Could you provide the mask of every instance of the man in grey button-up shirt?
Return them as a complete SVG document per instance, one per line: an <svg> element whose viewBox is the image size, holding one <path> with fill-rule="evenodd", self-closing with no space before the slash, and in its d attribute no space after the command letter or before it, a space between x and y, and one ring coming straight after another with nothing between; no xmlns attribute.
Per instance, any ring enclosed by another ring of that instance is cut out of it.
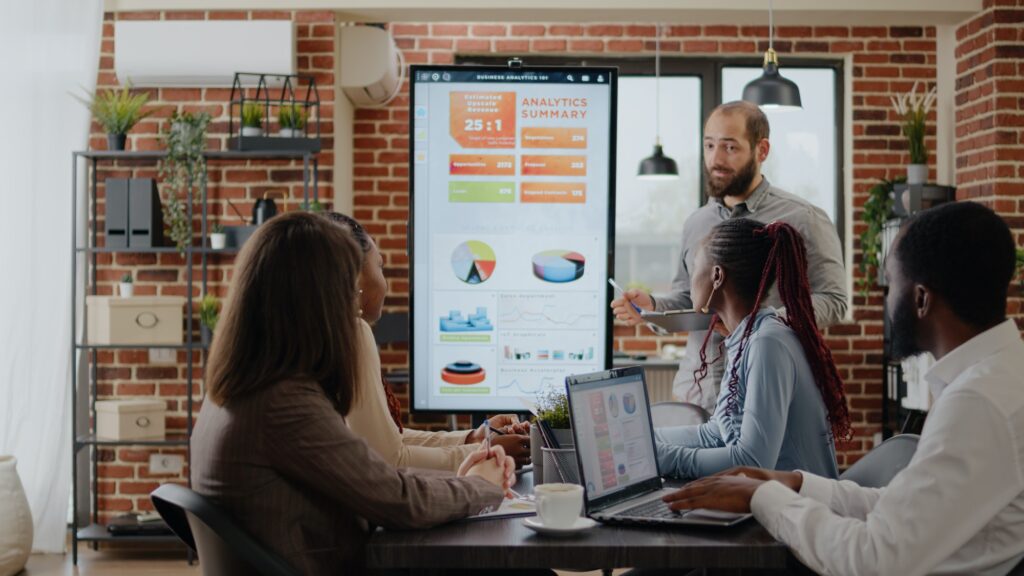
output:
<svg viewBox="0 0 1024 576"><path fill-rule="evenodd" d="M840 321L845 316L847 305L846 283L841 246L835 226L824 212L807 201L773 186L761 174L760 169L770 150L768 120L756 105L741 101L722 104L712 112L705 126L703 143L704 173L709 201L686 220L682 234L681 261L670 292L653 296L633 289L611 303L617 317L633 326L641 322L640 316L626 303L626 299L644 309L666 310L700 308L706 304L691 302L690 289L694 259L701 242L716 224L729 218L746 217L767 223L778 220L787 222L802 234L807 248L808 272L814 310L819 329ZM673 390L677 399L697 403L712 413L724 367L721 360L709 366L708 376L697 389L692 373L700 367L699 351L706 332L696 331L689 334L685 354L675 379ZM709 361L717 357L721 336L714 334L708 344L707 357ZM778 307L780 302L773 288L766 303Z"/></svg>

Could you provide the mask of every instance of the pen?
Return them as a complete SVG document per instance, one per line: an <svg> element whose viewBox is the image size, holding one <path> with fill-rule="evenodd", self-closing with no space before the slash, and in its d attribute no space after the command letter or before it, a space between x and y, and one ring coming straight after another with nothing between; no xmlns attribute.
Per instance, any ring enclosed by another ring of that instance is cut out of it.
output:
<svg viewBox="0 0 1024 576"><path fill-rule="evenodd" d="M497 428L491 427L493 426L488 426L489 430L494 433L500 435L504 435L507 434L503 431Z"/></svg>
<svg viewBox="0 0 1024 576"><path fill-rule="evenodd" d="M634 303L625 296L625 290L616 283L614 279L610 278L609 277L608 281L611 286L616 289L638 314L642 314L642 310Z"/></svg>
<svg viewBox="0 0 1024 576"><path fill-rule="evenodd" d="M491 427L488 419L484 419L483 426L485 430L485 439L484 441L486 457L490 459L491 445L491 433L492 427Z"/></svg>

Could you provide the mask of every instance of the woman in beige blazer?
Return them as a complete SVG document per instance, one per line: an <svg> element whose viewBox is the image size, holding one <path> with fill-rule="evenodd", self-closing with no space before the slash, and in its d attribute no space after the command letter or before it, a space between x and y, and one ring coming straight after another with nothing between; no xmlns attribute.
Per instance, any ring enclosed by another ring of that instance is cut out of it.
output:
<svg viewBox="0 0 1024 576"><path fill-rule="evenodd" d="M398 467L414 467L455 471L468 454L478 449L485 432L482 427L476 429L448 432L430 432L411 429L403 426L400 417L400 405L382 378L379 354L370 325L381 317L387 282L383 273L383 259L373 239L355 219L343 214L332 212L328 216L351 232L364 254L359 284L360 300L360 331L359 354L361 366L357 379L360 397L353 405L348 415L348 423L353 432L360 436L387 461ZM515 459L517 467L530 463L529 436L529 422L520 423L514 415L497 415L490 418L491 426L504 430L507 434L503 436L492 436L492 442L503 447L506 453Z"/></svg>
<svg viewBox="0 0 1024 576"><path fill-rule="evenodd" d="M500 447L468 454L455 475L417 470L399 470L383 459L346 425L346 415L360 396L355 384L360 369L357 277L362 263L362 251L344 229L322 217L307 213L291 213L270 219L248 240L239 257L227 302L214 340L206 372L208 392L191 439L193 489L213 499L247 531L306 575L364 573L364 545L373 525L405 529L424 528L498 507L514 476L514 462Z"/></svg>

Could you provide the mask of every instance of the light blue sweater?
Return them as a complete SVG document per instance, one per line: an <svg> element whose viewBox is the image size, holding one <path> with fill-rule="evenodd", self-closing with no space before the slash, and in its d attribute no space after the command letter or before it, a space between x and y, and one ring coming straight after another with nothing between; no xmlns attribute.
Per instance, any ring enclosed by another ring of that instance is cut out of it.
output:
<svg viewBox="0 0 1024 576"><path fill-rule="evenodd" d="M765 307L756 314L754 328L741 358L737 358L739 343L749 315L724 342L730 364L724 375L714 413L708 423L698 426L656 428L657 453L661 474L686 478L704 477L738 465L780 470L804 470L823 477L836 478L838 473L834 446L825 406L802 347L795 333L783 323L773 308ZM735 414L727 414L730 375L733 362L740 362Z"/></svg>

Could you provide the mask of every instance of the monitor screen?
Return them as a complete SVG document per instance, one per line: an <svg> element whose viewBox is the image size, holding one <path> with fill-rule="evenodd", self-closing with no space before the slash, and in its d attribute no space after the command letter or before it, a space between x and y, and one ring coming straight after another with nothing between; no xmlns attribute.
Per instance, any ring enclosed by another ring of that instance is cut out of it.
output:
<svg viewBox="0 0 1024 576"><path fill-rule="evenodd" d="M572 383L568 388L571 395L572 419L583 476L586 480L587 498L591 501L653 478L658 478L657 459L642 372L638 371L631 374L596 380Z"/></svg>
<svg viewBox="0 0 1024 576"><path fill-rule="evenodd" d="M605 68L511 68L487 66L412 66L411 73L410 129L411 215L411 354L412 408L416 411L472 412L523 411L522 397L532 400L548 389L561 389L568 374L600 370L610 365L611 319L607 280L612 261L613 238L615 69Z"/></svg>

